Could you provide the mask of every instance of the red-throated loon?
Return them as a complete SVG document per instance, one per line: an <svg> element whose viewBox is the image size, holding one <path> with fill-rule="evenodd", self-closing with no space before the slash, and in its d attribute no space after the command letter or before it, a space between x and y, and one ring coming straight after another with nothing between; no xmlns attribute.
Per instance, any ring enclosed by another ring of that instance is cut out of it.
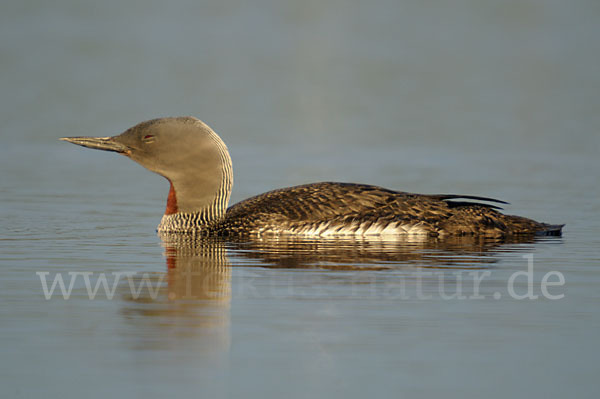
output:
<svg viewBox="0 0 600 399"><path fill-rule="evenodd" d="M563 225L552 225L517 216L505 215L497 211L497 206L468 200L506 203L492 198L464 195L426 195L395 191L371 185L328 182L315 183L275 190L247 199L227 208L233 182L232 163L226 146L219 136L206 124L194 117L173 117L156 119L140 123L119 135L111 137L69 137L62 140L90 148L116 152L125 155L150 170L168 178L170 185L166 209L157 230L162 233L190 233L212 235L266 235L289 234L303 236L382 236L400 239L410 236L478 235L496 237L525 234L560 235Z"/></svg>

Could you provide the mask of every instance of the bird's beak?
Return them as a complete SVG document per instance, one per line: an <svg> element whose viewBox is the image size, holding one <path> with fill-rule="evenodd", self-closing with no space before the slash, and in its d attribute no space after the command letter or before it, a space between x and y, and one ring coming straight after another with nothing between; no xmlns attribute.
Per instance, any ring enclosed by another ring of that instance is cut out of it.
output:
<svg viewBox="0 0 600 399"><path fill-rule="evenodd" d="M108 151L111 151L119 153L126 154L130 152L129 147L116 141L114 137L63 137L65 138L60 138L60 140L69 142L78 145L89 148Z"/></svg>

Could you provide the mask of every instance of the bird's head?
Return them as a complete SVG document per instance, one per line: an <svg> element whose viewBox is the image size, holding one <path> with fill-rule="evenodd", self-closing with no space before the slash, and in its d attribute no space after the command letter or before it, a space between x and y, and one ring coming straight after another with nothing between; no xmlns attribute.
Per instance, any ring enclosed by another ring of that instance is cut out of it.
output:
<svg viewBox="0 0 600 399"><path fill-rule="evenodd" d="M176 195L176 211L195 212L215 200L215 196L231 189L231 161L226 146L216 133L206 124L194 117L171 117L151 120L137 124L119 135L108 137L66 137L61 140L89 148L115 152L125 155L148 169L165 177L171 182L173 195ZM224 191L223 184L228 186Z"/></svg>

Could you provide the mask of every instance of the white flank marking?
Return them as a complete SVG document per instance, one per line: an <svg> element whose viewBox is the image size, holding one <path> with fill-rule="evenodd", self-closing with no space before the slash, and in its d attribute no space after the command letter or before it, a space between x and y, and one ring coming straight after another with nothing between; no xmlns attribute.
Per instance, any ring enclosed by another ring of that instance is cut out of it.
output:
<svg viewBox="0 0 600 399"><path fill-rule="evenodd" d="M372 225L366 228L364 223L360 224L354 223L340 229L338 224L331 226L331 223L325 223L317 226L294 229L265 229L259 232L259 235L266 234L266 235L279 234L296 236L309 238L312 237L379 237L387 239L406 240L407 238L416 239L425 239L429 236L429 232L419 225L402 225L394 224L384 225L378 224Z"/></svg>

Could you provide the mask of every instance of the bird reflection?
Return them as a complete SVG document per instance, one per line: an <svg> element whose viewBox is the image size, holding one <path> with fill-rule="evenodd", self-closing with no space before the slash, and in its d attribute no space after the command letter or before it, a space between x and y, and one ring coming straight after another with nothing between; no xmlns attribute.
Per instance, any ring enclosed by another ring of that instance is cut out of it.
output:
<svg viewBox="0 0 600 399"><path fill-rule="evenodd" d="M560 241L560 238L531 236L516 236L510 239L493 239L473 236L451 237L444 239L431 238L421 241L395 241L355 239L327 239L311 240L294 237L261 238L249 240L240 240L228 243L228 248L234 250L229 253L235 264L244 264L244 260L253 259L252 265L256 265L258 259L262 267L283 268L317 268L341 270L377 270L407 267L440 268L467 268L471 269L486 268L497 262L499 253L510 252L530 251L535 241Z"/></svg>
<svg viewBox="0 0 600 399"><path fill-rule="evenodd" d="M126 282L121 283L121 294L125 302L121 312L132 323L139 338L136 342L140 349L157 349L185 344L180 338L192 338L196 343L193 349L198 354L219 354L219 357L227 353L230 344L229 323L229 313L231 297L231 268L226 256L224 242L216 240L179 235L161 236L166 261L166 272L136 273Z"/></svg>
<svg viewBox="0 0 600 399"><path fill-rule="evenodd" d="M121 284L121 291L124 302L122 313L135 328L136 344L144 348L162 348L166 345L181 345L181 337L193 337L196 343L195 349L205 353L218 353L222 359L230 347L230 304L232 295L231 280L232 266L244 266L276 268L317 268L337 270L376 270L406 268L469 269L492 268L502 253L530 252L537 241L561 242L559 237L537 238L533 236L514 237L510 240L492 240L479 237L457 237L410 242L375 240L342 239L312 240L281 236L273 238L227 239L180 234L164 235L159 236L165 249L166 272L136 273L128 283Z"/></svg>

